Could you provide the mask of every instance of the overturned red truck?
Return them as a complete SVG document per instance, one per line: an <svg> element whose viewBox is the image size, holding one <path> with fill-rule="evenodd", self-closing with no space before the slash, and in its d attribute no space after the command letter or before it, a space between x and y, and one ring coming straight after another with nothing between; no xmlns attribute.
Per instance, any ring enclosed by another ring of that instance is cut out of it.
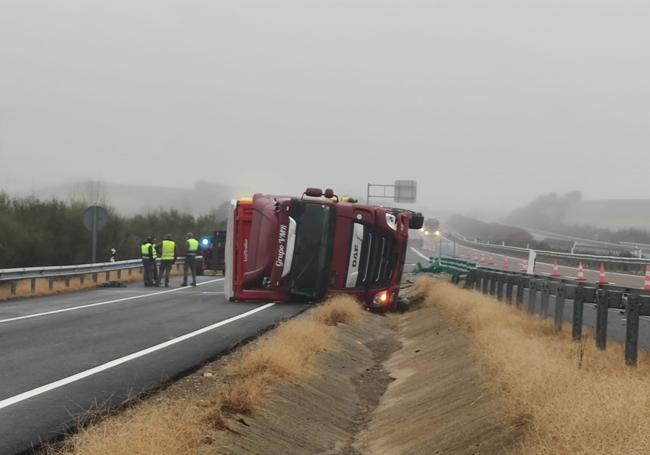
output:
<svg viewBox="0 0 650 455"><path fill-rule="evenodd" d="M409 229L420 229L424 220L421 214L406 210L361 204L351 198L340 198L329 189L308 188L301 197L277 196L261 194L231 202L226 239L225 294L232 301L316 301L341 293L350 294L371 308L392 309L397 303L407 246Z"/></svg>

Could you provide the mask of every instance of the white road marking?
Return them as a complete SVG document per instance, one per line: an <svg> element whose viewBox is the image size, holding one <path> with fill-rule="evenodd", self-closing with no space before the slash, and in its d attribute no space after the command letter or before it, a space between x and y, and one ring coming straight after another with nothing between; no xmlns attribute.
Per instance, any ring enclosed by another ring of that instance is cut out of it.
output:
<svg viewBox="0 0 650 455"><path fill-rule="evenodd" d="M126 301L160 295L189 289L192 287L180 287L178 288L155 292L127 297L123 298L83 305L38 313L10 318L0 320L0 324L10 322L27 319L43 316L78 310L88 308L106 305L116 303L120 303ZM196 284L199 286L212 283L223 280L223 278L218 278L220 279L211 280Z"/></svg>
<svg viewBox="0 0 650 455"><path fill-rule="evenodd" d="M425 260L430 260L430 258L426 256L419 251L413 247L410 247L411 250Z"/></svg>
<svg viewBox="0 0 650 455"><path fill-rule="evenodd" d="M0 401L0 409L6 408L13 405L50 391L64 386L99 373L133 360L155 352L223 326L266 309L275 305L274 303L269 303L262 306L241 314L194 331L178 337L106 363L45 385Z"/></svg>

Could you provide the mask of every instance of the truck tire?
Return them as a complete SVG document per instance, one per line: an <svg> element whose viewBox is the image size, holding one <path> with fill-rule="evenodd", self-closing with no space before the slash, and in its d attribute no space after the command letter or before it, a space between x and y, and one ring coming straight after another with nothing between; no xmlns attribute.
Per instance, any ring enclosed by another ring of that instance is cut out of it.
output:
<svg viewBox="0 0 650 455"><path fill-rule="evenodd" d="M415 229L413 230L421 229L423 226L424 222L424 218L422 214L420 213L414 213L410 221L409 228L410 229Z"/></svg>

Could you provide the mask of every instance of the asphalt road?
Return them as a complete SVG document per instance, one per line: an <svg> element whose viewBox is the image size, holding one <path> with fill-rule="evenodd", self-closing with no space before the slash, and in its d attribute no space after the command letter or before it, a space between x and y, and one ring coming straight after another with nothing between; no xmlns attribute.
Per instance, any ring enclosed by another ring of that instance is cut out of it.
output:
<svg viewBox="0 0 650 455"><path fill-rule="evenodd" d="M522 265L522 259L510 256L483 251L479 249L461 245L457 243L455 247L456 252L456 256L463 256L472 260L476 258L480 260L483 255L487 261L488 257L493 259L494 264L489 264L483 261L479 264L491 268L514 271L521 271ZM610 272L606 272L607 279L609 284L631 288L638 289L642 288L644 284L644 277L637 275ZM535 268L535 273L542 275L546 274L551 275L554 264L536 261ZM576 278L578 272L577 267L559 266L561 278ZM599 270L593 270L585 269L584 272L587 281L596 283L599 278ZM443 254L448 255L452 255L452 249L451 242L443 241L442 246ZM504 267L504 258L508 259L507 267ZM435 244L430 241L429 245L432 245L435 249ZM424 252L428 254L434 254L436 253Z"/></svg>
<svg viewBox="0 0 650 455"><path fill-rule="evenodd" d="M27 450L43 441L58 435L90 409L118 404L133 395L153 388L188 371L228 350L234 345L303 310L305 304L267 304L233 303L226 301L223 295L223 280L213 277L202 277L197 287L179 288L179 279L172 280L172 288L146 288L139 284L131 284L126 288L109 288L45 297L17 300L0 304L0 345L3 351L0 361L0 454L12 454Z"/></svg>

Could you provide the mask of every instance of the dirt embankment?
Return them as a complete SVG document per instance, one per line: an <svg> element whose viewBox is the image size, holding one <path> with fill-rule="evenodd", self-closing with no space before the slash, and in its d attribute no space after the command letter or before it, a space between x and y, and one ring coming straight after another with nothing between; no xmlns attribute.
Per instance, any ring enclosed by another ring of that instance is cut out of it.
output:
<svg viewBox="0 0 650 455"><path fill-rule="evenodd" d="M381 316L362 312L358 304L348 298L339 298L315 308L139 404L82 429L59 446L45 449L56 454L232 454L327 454L331 455L438 454L650 454L650 438L643 423L650 421L650 359L643 353L638 369L624 368L621 345L613 342L605 353L595 349L591 333L583 343L572 343L568 329L557 333L551 324L488 297L456 287L442 280L418 279L412 292L422 300L419 308L402 315Z"/></svg>
<svg viewBox="0 0 650 455"><path fill-rule="evenodd" d="M650 422L650 359L646 352L640 353L638 368L626 367L623 360L624 347L618 342L610 341L606 351L600 351L595 347L594 333L587 330L581 343L572 341L570 325L566 325L561 331L555 330L552 319L543 321L516 308L475 292L466 291L441 280L423 280L418 283L426 295L425 305L437 308L447 317L466 327L471 336L473 349L485 375L490 377L504 399L511 415L523 415L526 425L520 451L527 454L650 454L650 436L644 423Z"/></svg>
<svg viewBox="0 0 650 455"><path fill-rule="evenodd" d="M254 342L213 363L144 401L82 429L59 446L47 447L46 452L58 454L147 454L156 453L212 455L223 454L328 454L333 455L390 454L498 454L517 451L526 420L507 412L499 391L480 367L468 325L434 305L425 305L407 314L382 316L361 311L357 303L348 298L338 298L312 310L270 332ZM426 297L430 286L421 284L416 290Z"/></svg>
<svg viewBox="0 0 650 455"><path fill-rule="evenodd" d="M360 447L364 447L363 454L500 454L516 451L521 436L523 420L511 414L490 380L482 372L472 346L472 339L464 325L448 317L436 306L420 308L399 318L398 332L402 347L384 364L388 373L396 379L388 388L366 429L358 437Z"/></svg>
<svg viewBox="0 0 650 455"><path fill-rule="evenodd" d="M202 446L201 455L232 454L300 454L319 453L347 455L368 454L500 454L507 452L517 452L525 421L507 412L506 406L496 390L481 372L465 326L449 318L436 306L426 306L403 315L380 316L367 313L360 324L339 327L336 349L319 354L315 362L307 367L308 374L275 388L252 412L228 423L228 431L216 433L211 446Z"/></svg>

